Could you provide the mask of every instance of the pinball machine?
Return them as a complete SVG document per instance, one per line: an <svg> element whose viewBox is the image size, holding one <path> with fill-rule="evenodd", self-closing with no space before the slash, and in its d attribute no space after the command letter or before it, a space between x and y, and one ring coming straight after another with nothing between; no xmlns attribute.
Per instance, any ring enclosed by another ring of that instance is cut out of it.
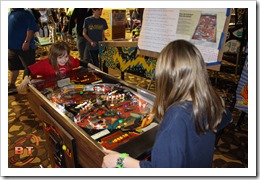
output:
<svg viewBox="0 0 260 180"><path fill-rule="evenodd" d="M35 113L44 124L44 130L46 137L47 147L50 160L52 167L60 167L75 168L79 167L88 168L96 168L101 167L104 155L103 150L108 149L127 153L131 156L140 160L149 158L150 154L158 128L158 123L153 116L152 109L154 98L154 94L151 92L136 86L134 86L120 79L114 77L97 69L87 68L78 68L61 79L57 77L52 79L45 80L39 79L33 79L28 89L28 98L30 106Z"/></svg>

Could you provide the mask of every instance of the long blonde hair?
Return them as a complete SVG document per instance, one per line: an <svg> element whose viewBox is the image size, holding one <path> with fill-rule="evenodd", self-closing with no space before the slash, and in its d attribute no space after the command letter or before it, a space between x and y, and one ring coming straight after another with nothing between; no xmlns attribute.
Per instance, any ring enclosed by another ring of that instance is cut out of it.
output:
<svg viewBox="0 0 260 180"><path fill-rule="evenodd" d="M68 44L66 42L62 41L59 41L53 44L52 45L50 49L49 56L50 63L52 66L55 72L57 73L59 72L58 69L58 64L57 59L58 57L64 55L67 51L68 57L70 54L70 48ZM71 66L71 61L69 60L66 65L69 66Z"/></svg>
<svg viewBox="0 0 260 180"><path fill-rule="evenodd" d="M160 120L162 120L169 106L180 103L191 97L193 106L193 111L197 133L200 134L210 131L215 132L217 125L221 122L222 114L225 110L225 105L223 100L215 91L211 85L207 72L206 65L200 52L194 45L187 41L183 40L175 40L177 41L170 42L162 51L157 61L155 73L155 89L156 97L153 109L155 116Z"/></svg>

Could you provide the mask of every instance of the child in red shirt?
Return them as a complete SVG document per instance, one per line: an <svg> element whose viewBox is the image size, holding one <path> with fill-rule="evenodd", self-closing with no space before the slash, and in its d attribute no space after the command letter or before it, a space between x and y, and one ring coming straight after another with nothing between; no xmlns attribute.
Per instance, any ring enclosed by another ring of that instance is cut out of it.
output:
<svg viewBox="0 0 260 180"><path fill-rule="evenodd" d="M40 75L40 78L45 79L51 78L57 76L64 78L68 72L72 71L72 69L81 66L87 67L89 63L81 61L70 56L70 49L67 43L66 43L62 41L53 44L50 49L50 52L48 57L41 60L29 66L24 72L25 76L23 80L18 89L23 89L29 82L30 84L29 74L33 78L39 77Z"/></svg>

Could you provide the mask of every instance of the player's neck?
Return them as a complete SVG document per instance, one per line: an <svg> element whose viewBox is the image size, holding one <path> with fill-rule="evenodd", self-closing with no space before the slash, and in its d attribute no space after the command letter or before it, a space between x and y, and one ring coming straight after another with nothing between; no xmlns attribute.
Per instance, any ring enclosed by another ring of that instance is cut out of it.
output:
<svg viewBox="0 0 260 180"><path fill-rule="evenodd" d="M93 16L95 19L99 19L101 17L97 15L93 15Z"/></svg>

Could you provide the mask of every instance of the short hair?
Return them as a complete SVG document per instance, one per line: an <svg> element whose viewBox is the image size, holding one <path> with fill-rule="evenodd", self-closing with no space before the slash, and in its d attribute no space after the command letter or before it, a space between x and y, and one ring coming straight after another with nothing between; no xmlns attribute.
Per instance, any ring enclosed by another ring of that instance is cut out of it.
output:
<svg viewBox="0 0 260 180"><path fill-rule="evenodd" d="M104 8L92 8L91 7L92 11L100 9L102 10Z"/></svg>

